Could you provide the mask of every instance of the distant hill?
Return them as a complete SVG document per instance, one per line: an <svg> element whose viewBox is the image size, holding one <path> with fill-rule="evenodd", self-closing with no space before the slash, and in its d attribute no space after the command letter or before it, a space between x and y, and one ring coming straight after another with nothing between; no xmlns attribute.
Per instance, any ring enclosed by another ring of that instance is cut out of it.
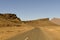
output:
<svg viewBox="0 0 60 40"><path fill-rule="evenodd" d="M7 13L5 14L0 14L0 27L3 26L15 26L18 25L16 26L20 25L21 21L15 14Z"/></svg>
<svg viewBox="0 0 60 40"><path fill-rule="evenodd" d="M21 22L22 23L34 26L58 26L58 25L50 21L49 18L38 19L36 20L24 21L20 21L22 20L15 15L17 14L6 13L4 14L0 14L0 27L3 26L20 26Z"/></svg>
<svg viewBox="0 0 60 40"><path fill-rule="evenodd" d="M52 18L51 21L52 22L58 25L60 25L60 18Z"/></svg>
<svg viewBox="0 0 60 40"><path fill-rule="evenodd" d="M42 18L44 19L40 19L28 21L23 21L24 23L34 26L58 26L58 25L50 21L49 18Z"/></svg>

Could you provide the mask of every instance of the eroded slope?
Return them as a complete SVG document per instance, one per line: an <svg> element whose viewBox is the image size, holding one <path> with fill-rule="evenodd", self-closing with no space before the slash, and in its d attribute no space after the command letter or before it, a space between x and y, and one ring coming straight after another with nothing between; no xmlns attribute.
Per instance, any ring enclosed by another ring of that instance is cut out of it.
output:
<svg viewBox="0 0 60 40"><path fill-rule="evenodd" d="M54 22L49 21L49 18L43 18L45 19L41 19L29 21L23 21L24 23L35 26L57 26L59 25L52 23Z"/></svg>

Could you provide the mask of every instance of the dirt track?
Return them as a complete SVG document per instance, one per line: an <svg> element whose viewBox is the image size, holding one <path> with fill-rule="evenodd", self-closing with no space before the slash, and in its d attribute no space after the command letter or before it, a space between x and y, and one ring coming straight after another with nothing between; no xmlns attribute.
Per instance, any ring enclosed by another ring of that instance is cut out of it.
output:
<svg viewBox="0 0 60 40"><path fill-rule="evenodd" d="M6 40L60 40L60 28L59 30L60 27L39 27L41 28L36 28L29 31L22 34L19 34L9 39Z"/></svg>

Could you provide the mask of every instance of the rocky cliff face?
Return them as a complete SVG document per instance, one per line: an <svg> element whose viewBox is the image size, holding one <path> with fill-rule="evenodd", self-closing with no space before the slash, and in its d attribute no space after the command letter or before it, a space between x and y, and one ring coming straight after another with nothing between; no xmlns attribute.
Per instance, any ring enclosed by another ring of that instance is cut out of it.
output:
<svg viewBox="0 0 60 40"><path fill-rule="evenodd" d="M21 24L21 20L15 15L17 14L13 14L8 13L4 14L0 14L0 26L11 26L20 25Z"/></svg>
<svg viewBox="0 0 60 40"><path fill-rule="evenodd" d="M17 20L22 21L14 14L0 14L0 18L7 19L8 20L10 20L19 19Z"/></svg>

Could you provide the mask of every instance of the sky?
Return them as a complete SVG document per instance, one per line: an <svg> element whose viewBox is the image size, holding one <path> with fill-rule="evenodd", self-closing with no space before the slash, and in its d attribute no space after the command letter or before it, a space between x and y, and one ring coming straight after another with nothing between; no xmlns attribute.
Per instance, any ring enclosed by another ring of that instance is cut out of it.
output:
<svg viewBox="0 0 60 40"><path fill-rule="evenodd" d="M43 18L54 18L52 17L60 18L60 0L0 0L0 13L13 13L17 15L21 20L31 20Z"/></svg>

